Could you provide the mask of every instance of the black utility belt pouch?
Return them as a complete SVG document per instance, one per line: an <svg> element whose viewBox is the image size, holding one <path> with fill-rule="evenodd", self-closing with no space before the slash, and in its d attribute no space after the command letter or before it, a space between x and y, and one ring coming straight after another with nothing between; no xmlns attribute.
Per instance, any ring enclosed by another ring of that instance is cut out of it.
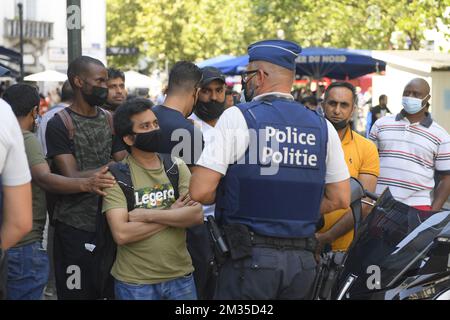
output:
<svg viewBox="0 0 450 320"><path fill-rule="evenodd" d="M248 227L244 225L240 224L230 224L223 227L225 236L229 247L231 258L233 260L239 260L248 257L252 257L252 247L251 236Z"/></svg>

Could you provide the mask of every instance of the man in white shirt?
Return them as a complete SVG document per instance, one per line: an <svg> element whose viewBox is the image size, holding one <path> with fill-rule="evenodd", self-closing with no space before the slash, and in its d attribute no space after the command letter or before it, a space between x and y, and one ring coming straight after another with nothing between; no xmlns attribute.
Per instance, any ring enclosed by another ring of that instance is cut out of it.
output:
<svg viewBox="0 0 450 320"><path fill-rule="evenodd" d="M197 102L194 108L193 114L189 117L202 132L205 144L213 143L213 129L225 109L225 95L226 91L225 76L217 68L211 67L205 67L201 69L202 73L202 80L200 84L200 89ZM188 234L188 248L191 254L195 270L194 275L199 299L204 300L209 300L213 298L214 291L216 283L216 267L212 245L207 227L207 216L214 216L215 204L203 205L203 209L205 224L191 228Z"/></svg>
<svg viewBox="0 0 450 320"><path fill-rule="evenodd" d="M2 99L0 99L0 172L3 191L3 206L2 210L3 214L3 220L0 237L2 250L5 250L14 245L26 234L31 230L32 223L31 196L31 177L26 157L22 135L17 120L8 104Z"/></svg>
<svg viewBox="0 0 450 320"><path fill-rule="evenodd" d="M430 85L423 79L417 78L410 81L404 88L402 102L403 108L399 114L386 116L377 120L371 130L369 138L374 141L378 148L380 159L380 174L377 185L376 192L380 194L388 187L393 196L397 200L421 210L432 212L441 210L450 195L450 137L446 130L436 123L428 111L430 96ZM438 178L438 183L432 200L431 193L435 186L435 174Z"/></svg>
<svg viewBox="0 0 450 320"><path fill-rule="evenodd" d="M0 207L0 223L1 227L0 236L0 299L5 298L6 278L6 264L4 252L9 248L13 246L21 240L32 228L32 214L31 177L25 152L24 143L19 125L10 107L4 100L0 99ZM5 73L5 69L0 67L0 76Z"/></svg>

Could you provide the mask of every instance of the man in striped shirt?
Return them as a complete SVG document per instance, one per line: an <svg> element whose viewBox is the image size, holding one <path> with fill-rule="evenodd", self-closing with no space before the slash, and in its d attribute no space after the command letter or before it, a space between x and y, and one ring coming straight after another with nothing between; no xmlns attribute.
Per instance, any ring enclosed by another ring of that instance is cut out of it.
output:
<svg viewBox="0 0 450 320"><path fill-rule="evenodd" d="M404 89L402 101L403 109L399 114L386 116L376 121L371 130L370 137L378 147L380 159L380 174L375 192L380 193L388 186L392 194L397 200L419 209L436 211L441 210L450 193L450 138L448 133L432 119L428 111L430 95L430 86L424 79L417 78L410 81ZM439 181L432 201L430 194L435 185L435 173Z"/></svg>

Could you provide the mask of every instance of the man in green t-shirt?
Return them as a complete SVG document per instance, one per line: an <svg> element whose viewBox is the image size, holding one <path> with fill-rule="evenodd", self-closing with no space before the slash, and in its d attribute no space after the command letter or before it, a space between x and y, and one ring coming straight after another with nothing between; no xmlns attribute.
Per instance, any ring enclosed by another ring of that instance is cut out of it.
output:
<svg viewBox="0 0 450 320"><path fill-rule="evenodd" d="M40 99L36 88L25 84L17 84L8 88L4 94L4 100L8 102L17 118L23 134L26 154L32 177L32 192L33 226L31 231L15 246L7 251L9 261L8 266L7 299L16 300L35 300L40 299L48 279L49 265L47 254L42 246L43 232L46 222L46 202L45 191L57 193L64 193L95 192L101 195L106 195L99 189L114 186L114 180L104 172L89 178L68 178L51 173L42 151L41 146L33 132Z"/></svg>
<svg viewBox="0 0 450 320"><path fill-rule="evenodd" d="M123 104L116 111L114 117L114 128L117 137L123 139L130 154L123 162L129 166L135 199L135 210L128 212L126 198L119 185L105 190L107 194L103 202L103 210L106 214L114 239L118 245L117 254L111 273L115 279L115 294L117 299L136 300L155 300L166 299L188 300L197 298L192 274L193 270L192 262L186 246L186 227L203 223L203 216L201 205L192 201L188 193L190 172L185 163L176 158L179 174L179 182L178 189L181 196L175 200L173 187L170 182L160 156L155 151L160 141L160 131L157 119L151 109L152 103L145 99L134 99Z"/></svg>

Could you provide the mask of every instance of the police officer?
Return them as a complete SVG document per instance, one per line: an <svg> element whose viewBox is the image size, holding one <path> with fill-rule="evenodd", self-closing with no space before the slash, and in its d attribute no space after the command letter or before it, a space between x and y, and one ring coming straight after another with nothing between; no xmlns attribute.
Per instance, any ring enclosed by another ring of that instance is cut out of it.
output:
<svg viewBox="0 0 450 320"><path fill-rule="evenodd" d="M215 294L215 299L307 299L314 280L316 264L313 253L315 248L314 231L320 214L349 206L350 196L349 175L338 136L335 130L327 120L296 102L290 93L295 73L295 59L302 50L296 43L279 40L266 40L249 45L248 52L250 61L242 80L246 103L225 110L216 125L214 142L206 145L191 179L190 193L193 200L206 204L216 201L216 217L223 231L230 251L220 268L218 282Z"/></svg>

